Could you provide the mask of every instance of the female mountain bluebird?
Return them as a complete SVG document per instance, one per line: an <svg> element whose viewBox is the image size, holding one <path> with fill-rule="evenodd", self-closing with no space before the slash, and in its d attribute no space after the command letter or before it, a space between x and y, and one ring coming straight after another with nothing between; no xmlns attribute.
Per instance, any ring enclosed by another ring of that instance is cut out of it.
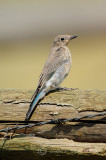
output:
<svg viewBox="0 0 106 160"><path fill-rule="evenodd" d="M29 108L28 112L27 112L25 120L27 121L30 120L31 117L33 113L36 108L39 101L40 100L51 90L58 88L58 87L68 74L71 67L71 61L72 63L71 54L69 50L66 46L70 40L71 40L77 37L78 36L64 35L60 35L55 38L55 39L48 58L45 64L39 79L38 85L33 96L32 97L32 101Z"/></svg>

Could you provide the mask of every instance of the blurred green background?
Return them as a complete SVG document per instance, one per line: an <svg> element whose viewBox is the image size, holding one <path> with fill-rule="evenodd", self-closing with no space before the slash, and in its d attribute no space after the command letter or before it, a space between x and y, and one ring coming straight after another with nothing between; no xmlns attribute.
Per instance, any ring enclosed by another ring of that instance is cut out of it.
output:
<svg viewBox="0 0 106 160"><path fill-rule="evenodd" d="M15 1L11 0L6 1L0 1L0 88L5 88L32 89L36 88L39 76L50 51L53 41L56 36L60 34L66 34L77 35L79 37L72 41L68 46L71 52L72 56L72 67L68 76L62 84L62 86L83 89L99 89L106 90L106 0L57 0L51 1L47 0L41 1L36 1L28 0L30 1L19 0Z"/></svg>

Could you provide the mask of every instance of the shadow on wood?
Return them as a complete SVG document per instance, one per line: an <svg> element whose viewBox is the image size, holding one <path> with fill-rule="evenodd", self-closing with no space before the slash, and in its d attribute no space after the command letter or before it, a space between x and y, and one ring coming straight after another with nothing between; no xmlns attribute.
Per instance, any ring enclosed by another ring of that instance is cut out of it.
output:
<svg viewBox="0 0 106 160"><path fill-rule="evenodd" d="M94 143L97 142L106 142L106 124L95 124L85 123L71 122L67 122L63 125L53 124L47 124L42 126L38 126L28 129L26 135L21 135L25 130L20 130L16 131L16 134L12 140L7 141L2 150L2 154L7 150L15 150L14 146L17 148L16 145L21 149L16 149L18 152L22 150L28 150L29 154L33 150L31 146L35 146L34 154L37 157L41 156L40 151L38 152L39 148L42 147L46 148L47 153L43 156L46 157L52 156L51 150L55 153L55 155L59 153L60 157L65 155L69 155L74 156L73 158L78 155L78 159L80 159L80 155L84 155L86 153L89 159L89 155L106 156L106 143ZM106 91L92 90L76 90L74 91L57 91L49 94L40 102L31 119L35 121L47 121L51 119L54 119L53 114L55 113L57 116L57 118L70 118L82 116L87 115L94 114L98 112L106 110ZM0 90L0 120L24 120L27 111L30 103L30 98L34 91L26 90L9 90ZM8 126L8 124L0 124L0 129L4 128ZM91 118L94 120L100 119L104 120L104 116L100 117ZM1 147L4 140L1 137L0 143ZM63 150L61 152L57 151L56 154L55 150ZM3 133L0 133L2 137ZM87 143L91 141L93 143Z"/></svg>

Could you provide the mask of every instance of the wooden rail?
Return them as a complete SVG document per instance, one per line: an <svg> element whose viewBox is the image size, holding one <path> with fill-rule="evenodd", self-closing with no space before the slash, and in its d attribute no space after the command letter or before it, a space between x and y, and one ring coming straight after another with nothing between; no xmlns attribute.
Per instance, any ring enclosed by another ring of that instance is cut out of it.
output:
<svg viewBox="0 0 106 160"><path fill-rule="evenodd" d="M12 159L13 155L13 150L18 160L20 157L18 153L19 152L22 159L23 152L25 152L25 158L33 152L33 156L29 159L35 159L33 158L39 159L39 156L44 156L43 158L47 159L49 156L52 157L58 155L58 158L62 156L63 157L67 155L68 157L79 159L83 157L90 158L94 155L98 158L102 156L102 158L106 158L106 144L103 142L106 142L106 124L79 123L77 122L67 122L63 125L55 124L47 124L42 126L38 126L28 129L27 130L26 134L21 134L24 133L24 129L18 130L15 135L13 139L7 141L2 148L2 146L4 139L3 137L4 133L0 133L0 146L1 150L0 155L2 158L5 152L7 158L9 154ZM31 120L38 121L47 121L51 119L54 119L53 114L57 118L69 118L76 117L93 114L97 113L101 111L106 111L106 91L94 90L69 90L65 91L56 91L47 95L39 104L32 117ZM30 98L34 91L30 90L6 90L0 89L0 120L24 120L27 111L30 103ZM91 119L95 120L106 120L105 116L101 117L97 117ZM0 129L4 128L8 126L14 126L10 124L0 124Z"/></svg>

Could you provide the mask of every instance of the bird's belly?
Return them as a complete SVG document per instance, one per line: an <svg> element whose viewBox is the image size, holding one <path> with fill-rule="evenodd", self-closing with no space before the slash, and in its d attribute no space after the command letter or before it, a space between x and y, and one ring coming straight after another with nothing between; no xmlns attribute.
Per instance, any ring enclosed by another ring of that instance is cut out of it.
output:
<svg viewBox="0 0 106 160"><path fill-rule="evenodd" d="M71 67L71 64L70 63L66 63L64 64L57 69L57 70L53 75L46 83L46 87L48 87L52 89L58 87L68 74Z"/></svg>

